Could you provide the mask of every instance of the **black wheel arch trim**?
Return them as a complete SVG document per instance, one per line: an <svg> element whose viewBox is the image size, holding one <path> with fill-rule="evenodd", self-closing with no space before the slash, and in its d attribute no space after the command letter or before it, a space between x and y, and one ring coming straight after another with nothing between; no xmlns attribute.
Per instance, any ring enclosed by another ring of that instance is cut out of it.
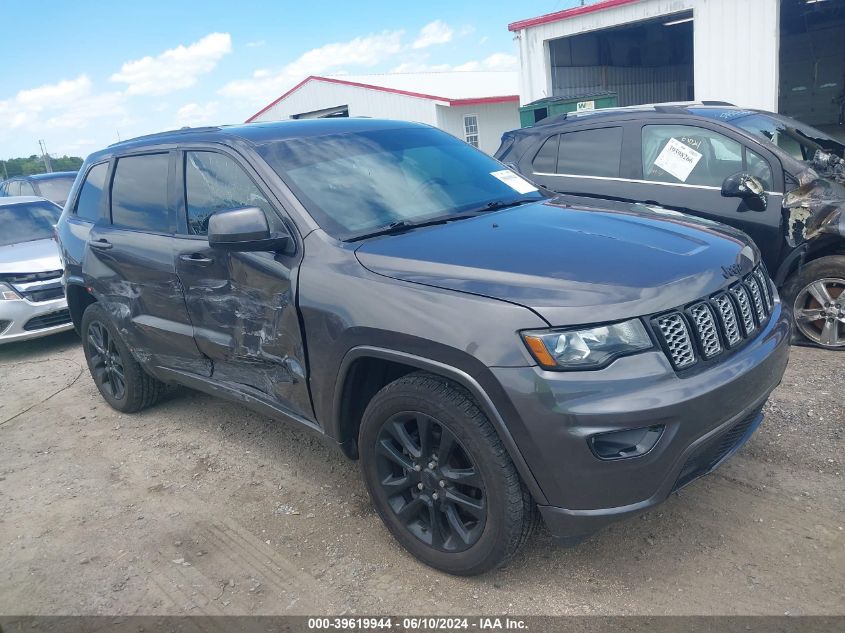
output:
<svg viewBox="0 0 845 633"><path fill-rule="evenodd" d="M327 433L340 442L343 452L352 457L356 452L341 441L343 420L341 415L342 409L343 388L353 362L361 358L377 358L407 365L439 375L454 381L469 391L496 430L526 487L538 504L546 504L547 500L535 478L498 408L488 393L475 377L460 369L436 360L392 349L365 345L352 348L344 356L340 366L334 392L332 419Z"/></svg>

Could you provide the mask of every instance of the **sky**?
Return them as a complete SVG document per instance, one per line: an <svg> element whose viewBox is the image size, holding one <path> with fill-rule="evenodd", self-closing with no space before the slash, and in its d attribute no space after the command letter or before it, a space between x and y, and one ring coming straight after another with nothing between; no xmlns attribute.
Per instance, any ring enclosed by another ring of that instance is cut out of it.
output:
<svg viewBox="0 0 845 633"><path fill-rule="evenodd" d="M50 155L85 155L121 139L183 126L240 123L310 74L330 75L439 70L516 70L516 46L506 24L580 4L580 0L538 0L531 2L496 0L341 1L149 0L120 2L41 0L27 28L4 29L3 47L6 52L4 80L0 86L0 159L41 153L37 142L43 139ZM6 16L19 11L17 1L0 0L0 8Z"/></svg>

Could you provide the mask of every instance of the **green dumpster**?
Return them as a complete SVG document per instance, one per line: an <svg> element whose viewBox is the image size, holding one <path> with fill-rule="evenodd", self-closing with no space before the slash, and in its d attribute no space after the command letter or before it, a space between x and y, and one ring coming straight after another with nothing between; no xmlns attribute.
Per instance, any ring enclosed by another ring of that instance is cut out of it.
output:
<svg viewBox="0 0 845 633"><path fill-rule="evenodd" d="M618 101L616 92L603 91L587 93L562 95L544 98L520 107L520 117L521 127L529 127L546 118L556 116L565 113L613 107L617 106Z"/></svg>

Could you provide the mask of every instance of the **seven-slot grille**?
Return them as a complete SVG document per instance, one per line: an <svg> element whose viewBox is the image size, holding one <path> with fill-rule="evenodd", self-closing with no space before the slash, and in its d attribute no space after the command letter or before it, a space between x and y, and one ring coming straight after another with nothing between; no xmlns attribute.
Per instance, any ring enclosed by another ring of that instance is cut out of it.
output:
<svg viewBox="0 0 845 633"><path fill-rule="evenodd" d="M774 306L774 296L768 277L762 267L758 267L740 281L724 291L688 306L686 310L678 310L654 318L652 322L674 367L679 371L693 367L699 360L709 360L738 345L752 336L766 324Z"/></svg>

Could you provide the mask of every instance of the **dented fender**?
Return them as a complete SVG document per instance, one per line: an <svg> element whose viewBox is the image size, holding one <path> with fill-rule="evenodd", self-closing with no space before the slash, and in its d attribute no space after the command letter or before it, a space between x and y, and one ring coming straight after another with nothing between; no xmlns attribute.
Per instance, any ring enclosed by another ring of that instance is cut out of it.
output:
<svg viewBox="0 0 845 633"><path fill-rule="evenodd" d="M786 238L789 245L794 248L822 234L831 234L845 237L845 187L842 183L819 176L814 170L808 169L799 176L799 187L785 194L783 206L786 218Z"/></svg>

